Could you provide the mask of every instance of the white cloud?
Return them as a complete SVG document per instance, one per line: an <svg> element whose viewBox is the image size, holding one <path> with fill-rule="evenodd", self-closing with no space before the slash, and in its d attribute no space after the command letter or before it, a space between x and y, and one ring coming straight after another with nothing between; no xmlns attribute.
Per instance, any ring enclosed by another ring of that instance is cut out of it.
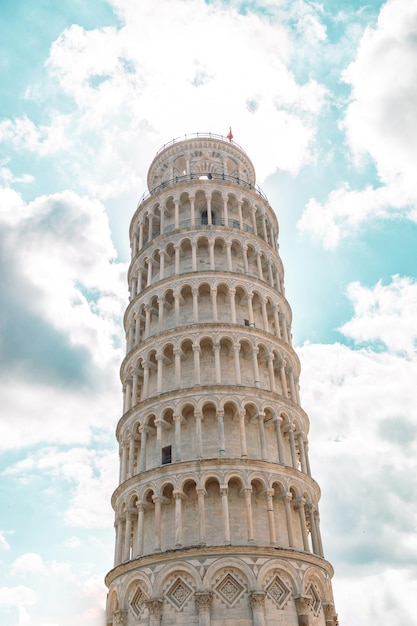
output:
<svg viewBox="0 0 417 626"><path fill-rule="evenodd" d="M117 474L118 454L114 451L102 450L98 451L75 447L65 451L56 448L50 449L43 449L10 466L6 471L6 475L17 477L20 481L32 480L37 475L47 476L52 488L57 480L64 480L66 484L70 486L70 494L67 500L67 508L60 512L66 523L74 527L91 528L111 527L113 514L110 504L110 497L115 485L115 478Z"/></svg>
<svg viewBox="0 0 417 626"><path fill-rule="evenodd" d="M356 283L351 285L348 293L354 303L355 316L340 329L359 342L366 342L367 347L355 350L343 345L306 344L297 350L302 364L302 403L311 420L310 442L312 471L321 486L323 495L321 505L323 541L326 555L336 568L334 583L337 609L344 623L368 624L369 620L386 623L388 601L393 622L405 626L412 619L403 601L405 588L411 593L415 582L415 565L417 557L415 530L417 515L415 460L417 456L417 431L415 374L417 358L413 345L416 336L415 315L415 282L407 278L394 277L390 285L384 286L379 283L370 289ZM404 336L399 335L397 329L401 329Z"/></svg>
<svg viewBox="0 0 417 626"><path fill-rule="evenodd" d="M0 549L7 550L11 549L10 548L10 546L5 537L5 533L2 531L0 531Z"/></svg>
<svg viewBox="0 0 417 626"><path fill-rule="evenodd" d="M34 604L38 601L35 592L30 588L23 585L19 585L14 587L0 587L0 607L10 607L29 606Z"/></svg>
<svg viewBox="0 0 417 626"><path fill-rule="evenodd" d="M17 558L12 564L11 569L12 575L23 574L44 575L47 573L47 569L44 563L42 558L39 554L35 553L27 553Z"/></svg>
<svg viewBox="0 0 417 626"><path fill-rule="evenodd" d="M47 155L61 149L60 162L89 193L105 198L138 188L146 178L149 155L173 137L196 131L208 131L226 134L231 123L237 141L253 156L260 181L278 168L295 173L314 158L315 125L326 96L326 89L312 78L301 84L288 67L301 45L292 41L289 27L250 12L241 15L235 9L209 5L202 1L160 0L157 6L150 0L144 0L140 3L113 2L122 22L122 26L90 30L74 25L62 32L51 48L47 68L51 78L75 105L70 114L54 113L48 125L39 126L27 117L1 122L0 135L14 147ZM320 42L325 39L325 32L317 13L310 11L305 3L300 3L296 18L305 40ZM41 96L36 88L37 102Z"/></svg>
<svg viewBox="0 0 417 626"><path fill-rule="evenodd" d="M417 282L407 277L401 277L397 275L393 277L392 283L384 286L380 280L374 288L368 288L355 281L348 286L348 295L354 305L355 313L354 317L340 328L344 335L352 338L358 343L365 343L382 342L392 353L402 353L411 358L416 355L417 339Z"/></svg>
<svg viewBox="0 0 417 626"><path fill-rule="evenodd" d="M400 215L417 222L417 194L415 182L415 174L417 167L415 111L417 107L417 74L415 61L417 50L415 35L417 24L417 1L390 0L383 5L375 28L368 27L363 34L355 59L343 73L343 80L351 86L351 99L341 126L345 131L357 165L370 159L376 165L380 185L359 190L352 189L347 183L330 193L323 203L310 199L298 225L301 230L308 231L323 241L325 247L335 247L341 239L355 234L357 228L369 219L388 218Z"/></svg>

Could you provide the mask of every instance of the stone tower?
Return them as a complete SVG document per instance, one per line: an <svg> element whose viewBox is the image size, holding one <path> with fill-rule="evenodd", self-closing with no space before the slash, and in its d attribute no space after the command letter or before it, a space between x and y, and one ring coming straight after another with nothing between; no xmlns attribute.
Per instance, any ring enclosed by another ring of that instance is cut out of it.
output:
<svg viewBox="0 0 417 626"><path fill-rule="evenodd" d="M291 309L285 297L283 265L278 250L278 221L263 192L255 184L255 170L245 151L230 139L212 134L198 134L170 142L159 151L150 166L147 180L149 191L141 200L131 221L130 234L132 254L128 277L131 298L124 317L128 348L120 370L124 395L123 414L116 429L120 450L120 482L112 497L116 527L115 564L105 580L108 586L107 624L161 626L175 625L206 626L334 626L337 622L331 587L332 567L323 557L318 515L319 487L311 476L308 452L309 421L299 402L299 361L291 343Z"/></svg>

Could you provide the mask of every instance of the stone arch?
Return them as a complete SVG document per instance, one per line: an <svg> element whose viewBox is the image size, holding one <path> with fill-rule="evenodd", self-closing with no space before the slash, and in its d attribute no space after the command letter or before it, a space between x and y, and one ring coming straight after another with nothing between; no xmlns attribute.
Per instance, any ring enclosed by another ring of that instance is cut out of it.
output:
<svg viewBox="0 0 417 626"><path fill-rule="evenodd" d="M135 572L135 573L128 575L124 581L124 592L122 600L122 606L133 615L135 621L139 619L146 619L148 612L145 602L152 596L152 588L149 580L147 576L141 572Z"/></svg>

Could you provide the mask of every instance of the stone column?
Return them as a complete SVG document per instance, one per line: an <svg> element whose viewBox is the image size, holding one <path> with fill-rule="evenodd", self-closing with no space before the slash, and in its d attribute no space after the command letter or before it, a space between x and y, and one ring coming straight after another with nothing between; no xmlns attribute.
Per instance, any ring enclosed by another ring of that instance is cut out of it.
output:
<svg viewBox="0 0 417 626"><path fill-rule="evenodd" d="M242 205L242 201L238 201L237 205L238 207L238 213L240 228L240 230L243 230L243 224Z"/></svg>
<svg viewBox="0 0 417 626"><path fill-rule="evenodd" d="M212 597L212 592L196 592L195 595L196 602L199 618L198 626L210 626L211 620L210 616L210 612Z"/></svg>
<svg viewBox="0 0 417 626"><path fill-rule="evenodd" d="M311 598L307 596L296 596L294 598L296 606L298 617L298 626L309 626L309 610L310 602Z"/></svg>
<svg viewBox="0 0 417 626"><path fill-rule="evenodd" d="M135 325L135 329L134 346L138 346L140 342L140 324L141 320L140 317L139 312L134 313Z"/></svg>
<svg viewBox="0 0 417 626"><path fill-rule="evenodd" d="M147 436L147 426L142 426L138 429L141 436L140 445L139 471L141 472L146 470L146 458Z"/></svg>
<svg viewBox="0 0 417 626"><path fill-rule="evenodd" d="M123 547L122 540L122 528L123 522L121 517L117 517L114 524L115 530L115 544L114 563L115 567L122 562L122 551Z"/></svg>
<svg viewBox="0 0 417 626"><path fill-rule="evenodd" d="M305 552L311 552L309 547L307 531L304 505L305 507L305 498L298 498L295 502L297 508L299 513L301 532L302 532L303 546Z"/></svg>
<svg viewBox="0 0 417 626"><path fill-rule="evenodd" d="M281 464L285 464L284 454L283 450L282 437L281 429L282 417L280 416L275 416L274 421L275 428L276 432L277 444L278 458L278 462Z"/></svg>
<svg viewBox="0 0 417 626"><path fill-rule="evenodd" d="M164 278L165 264L165 254L163 250L161 250L159 251L160 263L160 274L159 276L160 280L163 280Z"/></svg>
<svg viewBox="0 0 417 626"><path fill-rule="evenodd" d="M291 507L292 494L289 492L281 496L283 497L287 528L288 538L289 547L294 547L294 540L292 524Z"/></svg>
<svg viewBox="0 0 417 626"><path fill-rule="evenodd" d="M161 235L164 234L165 230L165 206L160 205L160 233Z"/></svg>
<svg viewBox="0 0 417 626"><path fill-rule="evenodd" d="M181 350L177 348L173 350L175 363L174 368L175 366L175 387L180 389L181 385Z"/></svg>
<svg viewBox="0 0 417 626"><path fill-rule="evenodd" d="M258 348L254 347L252 350L253 360L254 380L254 386L258 388L260 387L260 380L259 373L258 360L257 358L259 350Z"/></svg>
<svg viewBox="0 0 417 626"><path fill-rule="evenodd" d="M125 532L123 552L123 562L130 560L131 544L132 520L131 515L131 511L128 509L126 512L126 517Z"/></svg>
<svg viewBox="0 0 417 626"><path fill-rule="evenodd" d="M202 438L202 433L201 422L202 416L200 412L197 412L193 415L195 416L196 432L196 457L199 459L203 457Z"/></svg>
<svg viewBox="0 0 417 626"><path fill-rule="evenodd" d="M236 291L235 289L231 289L229 290L230 310L231 318L231 323L236 324L236 310L235 295Z"/></svg>
<svg viewBox="0 0 417 626"><path fill-rule="evenodd" d="M195 240L193 239L191 243L192 257L192 271L197 271L197 244Z"/></svg>
<svg viewBox="0 0 417 626"><path fill-rule="evenodd" d="M136 554L133 556L140 556L143 554L144 542L144 511L146 507L146 503L142 501L137 501L136 506L138 510L137 534L136 539Z"/></svg>
<svg viewBox="0 0 417 626"><path fill-rule="evenodd" d="M143 230L144 226L143 223L139 223L139 246L138 244L139 250L142 249L143 245Z"/></svg>
<svg viewBox="0 0 417 626"><path fill-rule="evenodd" d="M199 385L201 384L200 373L200 351L201 353L200 346L197 344L193 344L192 348L194 353L194 363L195 381L194 385Z"/></svg>
<svg viewBox="0 0 417 626"><path fill-rule="evenodd" d="M261 256L260 251L257 251L256 255L257 261L258 278L263 281L264 279L262 267Z"/></svg>
<svg viewBox="0 0 417 626"><path fill-rule="evenodd" d="M128 412L129 411L131 407L132 395L132 379L130 378L126 380L126 386L125 405L124 412Z"/></svg>
<svg viewBox="0 0 417 626"><path fill-rule="evenodd" d="M222 515L224 534L224 545L231 545L230 530L229 514L228 501L228 489L226 485L221 485L220 488L222 507Z"/></svg>
<svg viewBox="0 0 417 626"><path fill-rule="evenodd" d="M195 200L194 196L189 198L190 202L191 221L191 226L195 226Z"/></svg>
<svg viewBox="0 0 417 626"><path fill-rule="evenodd" d="M158 297L158 328L161 333L164 329L164 310L165 298L163 297Z"/></svg>
<svg viewBox="0 0 417 626"><path fill-rule="evenodd" d="M206 490L201 488L196 489L198 497L198 506L199 528L199 541L200 545L206 545L206 538L205 515L205 500Z"/></svg>
<svg viewBox="0 0 417 626"><path fill-rule="evenodd" d="M146 263L148 267L147 270L147 287L149 287L152 283L152 259L149 257L148 256L145 260Z"/></svg>
<svg viewBox="0 0 417 626"><path fill-rule="evenodd" d="M183 543L183 535L182 512L182 501L183 495L180 491L174 489L173 494L175 501L175 547L181 547Z"/></svg>
<svg viewBox="0 0 417 626"><path fill-rule="evenodd" d="M287 398L288 397L288 393L286 377L285 370L285 360L281 360L280 371L280 376L282 391L282 395Z"/></svg>
<svg viewBox="0 0 417 626"><path fill-rule="evenodd" d="M218 432L219 452L219 456L224 458L225 454L225 446L224 423L224 412L222 411L217 411L218 425Z"/></svg>
<svg viewBox="0 0 417 626"><path fill-rule="evenodd" d="M224 225L227 226L228 226L228 216L227 199L227 195L225 198L223 195L223 213Z"/></svg>
<svg viewBox="0 0 417 626"><path fill-rule="evenodd" d="M243 256L243 260L244 272L247 276L249 270L248 263L247 251L248 249L247 245L243 245L242 250Z"/></svg>
<svg viewBox="0 0 417 626"><path fill-rule="evenodd" d="M143 387L142 391L143 399L145 399L148 397L149 389L149 363L144 361L143 366L143 370L144 374L143 379Z"/></svg>
<svg viewBox="0 0 417 626"><path fill-rule="evenodd" d="M145 314L145 338L148 338L150 334L150 324L151 312L151 308L148 304L144 306Z"/></svg>
<svg viewBox="0 0 417 626"><path fill-rule="evenodd" d="M312 504L307 504L305 508L307 509L311 535L313 552L315 554L320 555L318 539L314 513L314 508Z"/></svg>
<svg viewBox="0 0 417 626"><path fill-rule="evenodd" d="M241 384L241 380L240 361L239 357L240 349L240 344L234 344L234 360L235 372L236 384L239 385Z"/></svg>
<svg viewBox="0 0 417 626"><path fill-rule="evenodd" d="M240 410L239 415L240 438L241 444L241 456L242 458L246 458L248 457L247 450L246 431L245 422L245 412Z"/></svg>
<svg viewBox="0 0 417 626"><path fill-rule="evenodd" d="M215 269L215 263L214 248L214 244L215 244L214 240L209 240L209 250L210 264L210 268L213 272Z"/></svg>
<svg viewBox="0 0 417 626"><path fill-rule="evenodd" d="M134 474L134 469L135 449L135 445L136 439L133 433L129 433L129 454L128 471L128 475L127 473L128 478L132 477Z"/></svg>
<svg viewBox="0 0 417 626"><path fill-rule="evenodd" d="M233 271L232 266L232 261L231 250L232 244L229 240L226 244L227 264L227 268L229 272L232 272Z"/></svg>
<svg viewBox="0 0 417 626"><path fill-rule="evenodd" d="M267 305L267 300L266 298L262 298L261 304L263 321L264 331L269 333L269 326L267 312L266 303Z"/></svg>
<svg viewBox="0 0 417 626"><path fill-rule="evenodd" d="M173 292L174 300L174 316L175 326L179 326L180 310L180 294L177 290Z"/></svg>
<svg viewBox="0 0 417 626"><path fill-rule="evenodd" d="M261 456L262 460L267 460L267 456L265 436L265 429L264 425L265 413L259 412L257 418L258 416L258 423L259 433L261 452Z"/></svg>
<svg viewBox="0 0 417 626"><path fill-rule="evenodd" d="M127 474L128 452L128 448L129 446L127 442L122 442L121 446L122 450L121 464L120 481L121 483L125 481L126 479Z"/></svg>
<svg viewBox="0 0 417 626"><path fill-rule="evenodd" d="M274 321L275 331L277 338L281 339L281 332L279 318L279 307L280 306L276 305L273 310Z"/></svg>
<svg viewBox="0 0 417 626"><path fill-rule="evenodd" d="M160 626L161 621L162 613L163 600L159 598L151 598L153 599L146 600L145 603L149 613L149 626Z"/></svg>
<svg viewBox="0 0 417 626"><path fill-rule="evenodd" d="M273 353L268 353L268 368L270 383L270 387L272 392L276 392L275 376L273 363L274 357Z"/></svg>
<svg viewBox="0 0 417 626"><path fill-rule="evenodd" d="M155 551L160 553L161 549L161 515L162 497L159 495L153 495L152 498L155 507L154 512L154 517L155 545Z"/></svg>
<svg viewBox="0 0 417 626"><path fill-rule="evenodd" d="M193 287L192 291L193 303L193 323L198 323L199 319L198 310L198 289Z"/></svg>
<svg viewBox="0 0 417 626"><path fill-rule="evenodd" d="M290 447L291 455L292 466L294 469L298 469L297 455L296 454L294 438L294 430L295 428L293 424L288 425L288 431Z"/></svg>
<svg viewBox="0 0 417 626"><path fill-rule="evenodd" d="M128 329L127 336L127 346L126 353L128 353L133 349L134 341L134 329L132 324L130 324Z"/></svg>
<svg viewBox="0 0 417 626"><path fill-rule="evenodd" d="M254 327L254 319L252 302L253 300L253 293L249 293L248 296L248 313L249 325L252 327Z"/></svg>
<svg viewBox="0 0 417 626"><path fill-rule="evenodd" d="M178 229L179 227L179 202L178 200L174 200L174 223L175 229Z"/></svg>
<svg viewBox="0 0 417 626"><path fill-rule="evenodd" d="M247 538L248 542L253 543L254 541L253 523L252 508L251 496L252 492L252 487L244 489L245 503L246 512L247 526Z"/></svg>
<svg viewBox="0 0 417 626"><path fill-rule="evenodd" d="M257 235L256 216L256 208L252 207L254 208L251 208L251 213L252 227L254 235Z"/></svg>
<svg viewBox="0 0 417 626"><path fill-rule="evenodd" d="M320 518L318 510L315 510L314 515L316 524L317 538L318 539L319 555L324 558L324 555L321 537L320 526Z"/></svg>
<svg viewBox="0 0 417 626"><path fill-rule="evenodd" d="M162 429L164 421L163 419L159 418L155 420L156 430L156 447L157 465L161 464L162 460Z"/></svg>
<svg viewBox="0 0 417 626"><path fill-rule="evenodd" d="M253 626L265 626L265 602L266 592L262 591L252 591L250 594L250 599L253 615Z"/></svg>
<svg viewBox="0 0 417 626"><path fill-rule="evenodd" d="M174 461L177 462L181 461L181 426L183 419L181 413L173 416L174 421L175 425L175 434L174 457Z"/></svg>
<svg viewBox="0 0 417 626"><path fill-rule="evenodd" d="M334 604L330 602L323 602L322 606L323 606L324 613L325 617L325 626L338 626L338 615L336 614Z"/></svg>
<svg viewBox="0 0 417 626"><path fill-rule="evenodd" d="M207 197L207 213L208 225L212 225L212 214L211 201L211 197Z"/></svg>
<svg viewBox="0 0 417 626"><path fill-rule="evenodd" d="M174 245L175 257L175 273L177 276L180 272L180 246L177 244Z"/></svg>
<svg viewBox="0 0 417 626"><path fill-rule="evenodd" d="M153 215L151 212L148 216L148 243L152 241L153 233Z"/></svg>
<svg viewBox="0 0 417 626"><path fill-rule="evenodd" d="M305 473L307 473L307 468L305 455L304 444L304 433L302 432L298 432L297 434L298 446L300 456L301 470Z"/></svg>
<svg viewBox="0 0 417 626"><path fill-rule="evenodd" d="M132 407L135 407L137 403L138 395L139 374L138 370L136 368L133 372L132 383L132 396L131 403Z"/></svg>
<svg viewBox="0 0 417 626"><path fill-rule="evenodd" d="M274 489L267 489L266 493L266 497L268 518L268 523L270 539L270 545L276 545L276 533L275 524L273 503Z"/></svg>
<svg viewBox="0 0 417 626"><path fill-rule="evenodd" d="M216 342L213 346L214 353L215 369L215 378L216 384L221 384L221 374L220 353L220 344Z"/></svg>
<svg viewBox="0 0 417 626"><path fill-rule="evenodd" d="M212 314L213 321L216 322L218 321L217 300L217 289L213 288L210 293L211 293Z"/></svg>
<svg viewBox="0 0 417 626"><path fill-rule="evenodd" d="M162 392L163 380L163 368L164 358L163 354L158 354L156 355L157 365L157 393L161 393Z"/></svg>

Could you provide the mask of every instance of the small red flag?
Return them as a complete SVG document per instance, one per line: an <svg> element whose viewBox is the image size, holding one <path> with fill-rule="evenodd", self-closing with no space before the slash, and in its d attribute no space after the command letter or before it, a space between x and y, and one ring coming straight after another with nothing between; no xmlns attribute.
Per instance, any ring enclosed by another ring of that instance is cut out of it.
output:
<svg viewBox="0 0 417 626"><path fill-rule="evenodd" d="M229 141L231 142L233 138L233 136L232 131L230 126L229 128L229 132L227 136L226 136Z"/></svg>

